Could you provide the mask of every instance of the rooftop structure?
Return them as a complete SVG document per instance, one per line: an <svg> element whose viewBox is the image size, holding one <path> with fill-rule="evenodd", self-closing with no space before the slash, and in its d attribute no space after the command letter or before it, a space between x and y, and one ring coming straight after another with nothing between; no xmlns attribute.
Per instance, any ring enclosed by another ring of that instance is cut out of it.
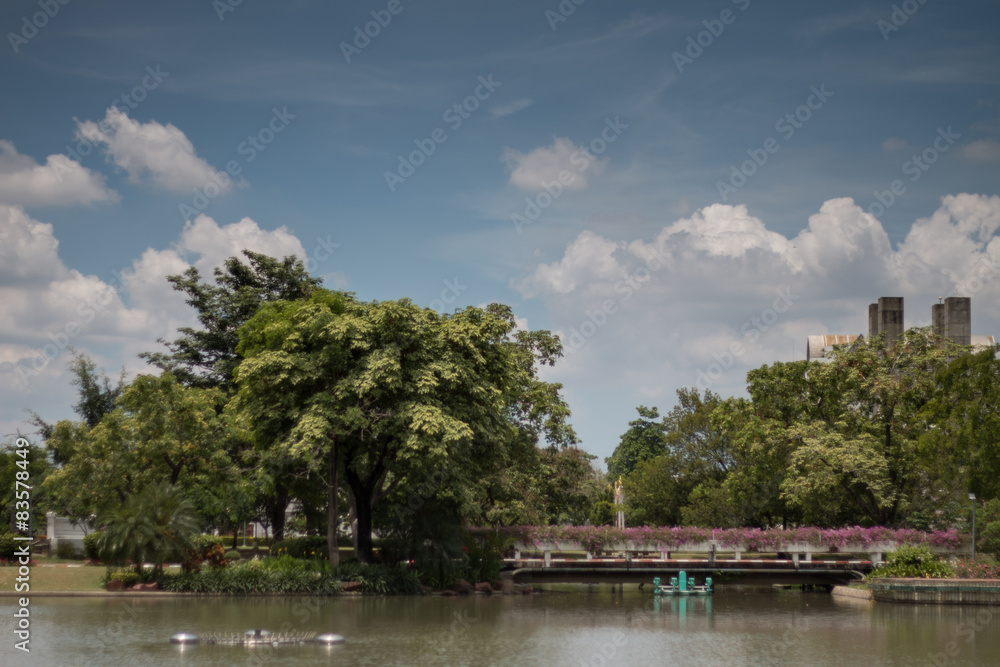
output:
<svg viewBox="0 0 1000 667"><path fill-rule="evenodd" d="M971 335L971 297L946 297L932 307L931 320L933 332L947 338L960 345L970 345L974 347L984 347L993 346L996 341L992 335ZM884 333L887 346L900 338L905 330L904 321L904 297L880 297L877 302L869 305L868 314L869 327L868 338L870 339ZM854 343L859 340L865 340L863 335L826 334L828 335L809 335L807 342L807 360L826 358L835 346Z"/></svg>

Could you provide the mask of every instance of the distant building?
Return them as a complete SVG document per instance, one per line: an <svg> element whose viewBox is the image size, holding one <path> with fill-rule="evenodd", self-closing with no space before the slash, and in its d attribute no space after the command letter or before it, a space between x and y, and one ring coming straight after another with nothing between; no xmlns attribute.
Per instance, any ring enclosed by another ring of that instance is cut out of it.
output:
<svg viewBox="0 0 1000 667"><path fill-rule="evenodd" d="M970 345L977 348L994 346L995 342L993 335L971 335L971 297L948 297L932 307L931 320L933 333L947 338L960 345ZM905 330L904 321L904 297L879 297L878 302L869 305L868 314L869 326L868 339L884 333L887 345L899 339ZM807 360L827 358L835 346L854 343L859 340L864 340L864 335L831 335L809 335L807 342Z"/></svg>

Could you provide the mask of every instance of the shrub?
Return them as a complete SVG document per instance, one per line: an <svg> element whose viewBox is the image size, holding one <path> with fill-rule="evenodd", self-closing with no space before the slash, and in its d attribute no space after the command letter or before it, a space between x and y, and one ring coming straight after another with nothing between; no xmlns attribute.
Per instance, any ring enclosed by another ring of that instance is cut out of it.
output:
<svg viewBox="0 0 1000 667"><path fill-rule="evenodd" d="M483 581L494 582L500 578L500 572L503 566L502 554L512 545L512 540L498 531L491 533L468 533L466 538L464 578L471 582L479 582Z"/></svg>
<svg viewBox="0 0 1000 667"><path fill-rule="evenodd" d="M73 543L66 541L62 541L58 543L56 556L61 559L81 559L83 555L80 549Z"/></svg>
<svg viewBox="0 0 1000 667"><path fill-rule="evenodd" d="M950 578L955 576L954 570L948 563L936 559L928 547L915 547L901 546L895 551L888 554L885 563L868 574L866 578Z"/></svg>
<svg viewBox="0 0 1000 667"><path fill-rule="evenodd" d="M193 549L204 559L212 548L217 545L224 548L224 537L201 534L193 537L192 540Z"/></svg>
<svg viewBox="0 0 1000 667"><path fill-rule="evenodd" d="M353 562L339 566L333 573L334 577L343 581L361 582L361 592L368 594L395 595L413 594L420 591L420 582L416 574L402 567L374 564L365 564Z"/></svg>
<svg viewBox="0 0 1000 667"><path fill-rule="evenodd" d="M1000 565L995 558L987 554L977 554L976 560L966 559L957 561L954 565L955 575L960 578L979 579L1000 579Z"/></svg>
<svg viewBox="0 0 1000 667"><path fill-rule="evenodd" d="M235 550L231 550L226 552L225 552L224 556L227 561L233 562L241 560L241 555L239 551Z"/></svg>
<svg viewBox="0 0 1000 667"><path fill-rule="evenodd" d="M1000 521L995 521L985 525L979 538L977 546L984 553L1000 558Z"/></svg>
<svg viewBox="0 0 1000 667"><path fill-rule="evenodd" d="M271 547L270 553L277 556L286 555L296 558L309 558L328 559L329 553L326 536L303 536L276 541Z"/></svg>
<svg viewBox="0 0 1000 667"><path fill-rule="evenodd" d="M339 584L328 571L324 572L308 563L301 564L297 567L284 563L277 567L264 561L241 561L227 568L209 570L198 573L161 574L158 581L161 589L166 591L240 595L261 594L285 594L308 593L320 595L331 595L340 592Z"/></svg>
<svg viewBox="0 0 1000 667"><path fill-rule="evenodd" d="M15 545L14 535L10 533L0 533L0 558L9 559L14 557Z"/></svg>
<svg viewBox="0 0 1000 667"><path fill-rule="evenodd" d="M119 571L111 573L103 579L105 584L110 581L122 581L124 588L130 588L141 581L139 574L133 571Z"/></svg>
<svg viewBox="0 0 1000 667"><path fill-rule="evenodd" d="M101 560L101 555L99 549L99 544L101 533L100 531L93 531L85 536L83 540L85 557L92 560Z"/></svg>

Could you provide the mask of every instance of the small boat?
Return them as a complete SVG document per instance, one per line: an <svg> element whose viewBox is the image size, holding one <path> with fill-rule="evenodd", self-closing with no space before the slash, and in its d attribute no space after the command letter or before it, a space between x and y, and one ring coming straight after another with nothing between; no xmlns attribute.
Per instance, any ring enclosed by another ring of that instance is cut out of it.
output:
<svg viewBox="0 0 1000 667"><path fill-rule="evenodd" d="M653 583L654 591L654 595L712 595L712 581L711 577L706 577L704 585L694 585L694 577L688 579L686 571L681 571L678 577L670 577L670 584L661 584L659 577L654 578Z"/></svg>

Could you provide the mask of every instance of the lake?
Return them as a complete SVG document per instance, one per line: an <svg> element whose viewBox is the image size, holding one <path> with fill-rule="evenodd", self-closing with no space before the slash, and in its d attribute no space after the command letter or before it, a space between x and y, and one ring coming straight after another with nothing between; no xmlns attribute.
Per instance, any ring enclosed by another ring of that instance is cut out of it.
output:
<svg viewBox="0 0 1000 667"><path fill-rule="evenodd" d="M623 590L606 584L550 586L546 593L529 596L457 597L220 598L32 598L31 603L31 653L14 651L11 631L3 632L2 665L88 666L323 665L496 665L552 667L678 665L1000 665L1000 608L886 605L835 598L827 594L755 588L722 587L710 598L656 598L630 584ZM254 628L344 634L347 644L329 647L310 645L257 648L202 645L181 647L168 643L171 633L241 632ZM14 598L0 599L5 620L14 611Z"/></svg>

